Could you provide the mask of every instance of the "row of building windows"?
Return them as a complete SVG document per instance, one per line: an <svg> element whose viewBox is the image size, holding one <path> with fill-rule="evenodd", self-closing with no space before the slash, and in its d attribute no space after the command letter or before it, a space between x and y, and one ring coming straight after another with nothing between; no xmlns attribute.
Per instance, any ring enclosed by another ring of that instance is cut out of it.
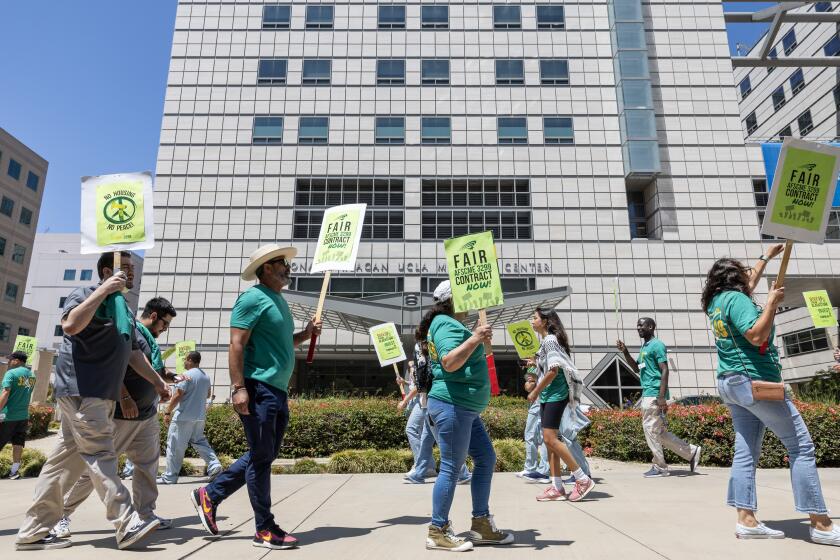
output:
<svg viewBox="0 0 840 560"><path fill-rule="evenodd" d="M254 118L252 134L252 143L258 145L277 145L283 143L284 117L274 116L259 116ZM301 116L298 120L298 144L327 144L329 140L329 116ZM451 144L451 117L420 117L420 140L422 144ZM405 144L406 132L405 117L387 116L389 117L376 117L374 141L377 144ZM499 144L527 144L529 139L526 117L497 117L497 139ZM543 144L574 144L573 121L571 117L543 117Z"/></svg>
<svg viewBox="0 0 840 560"><path fill-rule="evenodd" d="M14 243L14 247L10 256L13 263L20 264L20 265L24 264L25 259L26 255L26 248L23 246ZM6 253L7 249L7 239L0 236L0 257L4 257Z"/></svg>
<svg viewBox="0 0 840 560"><path fill-rule="evenodd" d="M6 171L7 176L10 177L16 181L20 181L22 176L22 164L13 158L9 158L9 159ZM40 177L32 171L28 171L26 177L25 185L31 190L37 192L39 185ZM2 159L2 152L0 152L0 159Z"/></svg>
<svg viewBox="0 0 840 560"><path fill-rule="evenodd" d="M329 86L332 82L332 59L303 59L300 85L308 86ZM385 86L406 85L406 59L388 58L376 60L376 85ZM289 73L288 59L259 59L256 84L269 86L286 85ZM450 59L421 59L419 85L438 86L450 84ZM495 59L495 80L497 85L525 85L525 72L524 59ZM567 59L539 59L540 85L569 85L569 67Z"/></svg>
<svg viewBox="0 0 840 560"><path fill-rule="evenodd" d="M421 185L421 202L423 207L436 207L436 211L422 211L421 216L421 239L444 239L475 232L492 230L496 239L532 239L531 203L528 179L481 178L436 179L423 179ZM404 239L404 218L402 209L404 198L404 182L399 179L337 178L298 179L296 184L294 222L293 235L295 239L317 239L325 209L333 205L364 202L371 206L366 213L362 234L363 239Z"/></svg>
<svg viewBox="0 0 840 560"><path fill-rule="evenodd" d="M797 95L806 85L803 72L801 67L791 74L788 81L790 85L792 96ZM773 102L774 108L777 112L786 102L783 84L775 89L771 95ZM746 76L739 84L742 101L751 93L752 89L750 77Z"/></svg>
<svg viewBox="0 0 840 560"><path fill-rule="evenodd" d="M13 218L15 202L7 196L3 196L0 200L0 214L7 216L9 218ZM21 206L19 217L19 223L27 226L31 225L33 216L33 211L25 207Z"/></svg>
<svg viewBox="0 0 840 560"><path fill-rule="evenodd" d="M8 323L0 321L0 342L10 342L11 338L12 329L13 329L12 325ZM23 336L30 336L30 329L23 327L19 327L17 334Z"/></svg>
<svg viewBox="0 0 840 560"><path fill-rule="evenodd" d="M355 298L369 297L404 291L404 277L350 277L332 276L327 292L340 297ZM509 294L536 290L536 279L532 277L501 277L503 291ZM323 277L315 277L297 276L292 278L289 288L292 290L317 293L321 291ZM420 292L425 293L432 293L439 283L448 278L444 276L421 276L420 281Z"/></svg>
<svg viewBox="0 0 840 560"><path fill-rule="evenodd" d="M278 4L263 6L262 29L270 30L291 29L291 4ZM319 30L334 29L335 9L333 5L321 4L319 5L307 5L305 15L305 28ZM377 28L385 30L406 29L406 6L383 4L378 7ZM536 29L565 29L565 14L563 5L536 5ZM425 5L421 7L420 29L449 29L449 5ZM495 29L522 29L521 7L517 5L493 5L493 25Z"/></svg>
<svg viewBox="0 0 840 560"><path fill-rule="evenodd" d="M75 281L76 277L76 269L64 269L63 280L65 281ZM87 281L92 279L92 269L83 269L80 271L79 280L82 281Z"/></svg>

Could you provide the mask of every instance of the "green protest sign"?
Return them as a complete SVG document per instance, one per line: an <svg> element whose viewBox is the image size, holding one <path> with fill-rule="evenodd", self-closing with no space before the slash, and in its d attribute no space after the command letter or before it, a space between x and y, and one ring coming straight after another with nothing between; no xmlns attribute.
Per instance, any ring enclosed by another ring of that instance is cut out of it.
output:
<svg viewBox="0 0 840 560"><path fill-rule="evenodd" d="M386 323L370 328L369 330L378 359L383 367L403 361L406 359L403 346L398 332L394 323Z"/></svg>
<svg viewBox="0 0 840 560"><path fill-rule="evenodd" d="M37 347L37 341L35 337L17 335L13 349L14 353L18 351L23 352L27 355L26 365L31 367Z"/></svg>
<svg viewBox="0 0 840 560"><path fill-rule="evenodd" d="M190 352L196 351L196 342L192 340L188 340L186 341L178 342L175 347L176 361L176 373L180 375L185 372L184 360Z"/></svg>
<svg viewBox="0 0 840 560"><path fill-rule="evenodd" d="M153 192L151 172L142 172L95 176L82 178L81 231L81 253L85 254L124 250L149 249L154 246L154 233Z"/></svg>
<svg viewBox="0 0 840 560"><path fill-rule="evenodd" d="M514 346L520 358L525 359L534 357L539 350L540 344L537 336L531 325L529 320L524 320L507 325L507 330L514 344Z"/></svg>
<svg viewBox="0 0 840 560"><path fill-rule="evenodd" d="M171 355L175 353L176 349L176 346L172 346L162 353L162 359L164 360L168 359Z"/></svg>
<svg viewBox="0 0 840 560"><path fill-rule="evenodd" d="M329 271L353 271L360 241L366 208L366 204L349 204L330 208L325 211L310 273Z"/></svg>
<svg viewBox="0 0 840 560"><path fill-rule="evenodd" d="M486 231L450 239L444 241L448 272L451 283L455 313L503 305L504 301L492 232Z"/></svg>
<svg viewBox="0 0 840 560"><path fill-rule="evenodd" d="M816 328L837 327L837 320L834 313L833 308L826 290L817 290L813 291L803 292L803 296Z"/></svg>
<svg viewBox="0 0 840 560"><path fill-rule="evenodd" d="M826 227L840 167L840 148L787 137L783 145L775 173L761 233L799 242L823 244Z"/></svg>

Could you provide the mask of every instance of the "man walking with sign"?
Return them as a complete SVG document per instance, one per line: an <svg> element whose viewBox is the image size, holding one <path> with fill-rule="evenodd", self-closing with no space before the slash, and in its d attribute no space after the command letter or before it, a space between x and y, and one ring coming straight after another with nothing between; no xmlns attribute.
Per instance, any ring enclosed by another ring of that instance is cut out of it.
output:
<svg viewBox="0 0 840 560"><path fill-rule="evenodd" d="M243 292L237 300L231 314L229 364L232 387L232 402L243 424L249 450L210 484L192 492L191 497L202 524L213 536L218 534L216 511L220 503L246 484L254 513L256 528L253 546L274 549L294 548L299 541L277 525L271 512L270 481L270 468L279 451L289 419L287 387L295 364L294 348L321 331L321 322L316 319L311 320L304 330L295 333L292 315L281 291L290 283L291 261L297 254L297 249L271 244L258 249L250 256L250 262L241 275L245 281L258 280L258 284Z"/></svg>
<svg viewBox="0 0 840 560"><path fill-rule="evenodd" d="M117 545L121 549L134 545L159 526L157 518L143 520L132 504L131 497L117 475L117 457L114 447L114 424L112 418L116 404L121 398L121 387L128 364L152 385L163 401L169 398L168 388L140 351L134 333L134 320L121 292L132 283L131 253L123 253L123 269L114 274L114 253L101 254L97 266L100 284L74 290L66 300L61 323L64 333L55 368L54 392L61 415L61 430L57 446L51 453L39 476L33 500L17 535L16 550L42 550L68 547L72 542L54 535L51 531L62 515L64 490L87 470L90 474L93 485L106 507L106 516L115 526Z"/></svg>
<svg viewBox="0 0 840 560"><path fill-rule="evenodd" d="M667 430L665 418L668 408L667 401L669 397L668 386L669 369L667 359L667 349L664 343L653 335L657 325L652 318L644 317L637 321L637 333L645 341L640 349L638 361L632 358L626 345L619 339L616 343L617 347L624 355L626 361L640 377L643 390L641 404L644 433L649 447L654 455L652 467L642 475L647 478L670 476L670 472L664 456L663 446L689 462L691 472L695 471L700 462L702 449L699 445L691 445Z"/></svg>
<svg viewBox="0 0 840 560"><path fill-rule="evenodd" d="M133 503L141 518L145 520L157 519L159 523L158 529L168 529L172 527L171 520L157 517L154 511L158 494L156 481L160 455L160 429L157 412L159 399L154 387L129 365L122 384L120 401L116 405L114 416L114 446L117 456L125 453L131 465ZM139 320L135 320L135 337L141 351L155 371L164 378L168 378L156 339L167 330L177 312L169 301L162 297L154 297L146 303ZM64 515L53 530L58 537L70 537L70 517L94 490L90 475L86 472L75 483L64 496Z"/></svg>
<svg viewBox="0 0 840 560"><path fill-rule="evenodd" d="M35 376L30 369L26 366L27 356L24 352L16 351L8 356L8 369L2 380L2 393L0 393L0 452L10 441L13 448L13 460L9 477L12 481L20 478L19 469L28 428L29 406L31 395L35 382Z"/></svg>

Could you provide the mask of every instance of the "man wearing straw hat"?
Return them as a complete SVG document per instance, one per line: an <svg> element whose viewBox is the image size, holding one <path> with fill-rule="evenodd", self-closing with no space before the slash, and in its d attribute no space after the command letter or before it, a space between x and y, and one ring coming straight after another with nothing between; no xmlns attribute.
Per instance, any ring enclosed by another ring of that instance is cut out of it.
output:
<svg viewBox="0 0 840 560"><path fill-rule="evenodd" d="M212 535L217 535L216 510L220 503L246 484L254 512L256 528L253 546L275 549L287 549L297 547L297 539L277 526L271 512L270 484L271 464L278 454L289 418L287 389L295 361L295 347L321 331L321 321L311 320L304 330L294 333L294 321L281 291L290 283L291 261L297 254L296 248L270 244L255 250L241 276L246 281L258 280L257 284L239 295L231 313L231 328L229 352L229 365L232 388L232 402L243 424L249 450L207 486L194 490L190 496L203 525Z"/></svg>

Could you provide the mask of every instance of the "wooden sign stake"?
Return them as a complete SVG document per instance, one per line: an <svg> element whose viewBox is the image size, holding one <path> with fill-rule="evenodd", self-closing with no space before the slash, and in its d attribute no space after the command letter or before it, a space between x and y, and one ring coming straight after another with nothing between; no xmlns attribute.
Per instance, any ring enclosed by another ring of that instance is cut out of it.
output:
<svg viewBox="0 0 840 560"><path fill-rule="evenodd" d="M331 271L326 271L325 274L315 315L315 322L320 321L331 275ZM308 364L312 364L314 360L314 356L317 339L317 334L313 333L310 340L306 362Z"/></svg>

